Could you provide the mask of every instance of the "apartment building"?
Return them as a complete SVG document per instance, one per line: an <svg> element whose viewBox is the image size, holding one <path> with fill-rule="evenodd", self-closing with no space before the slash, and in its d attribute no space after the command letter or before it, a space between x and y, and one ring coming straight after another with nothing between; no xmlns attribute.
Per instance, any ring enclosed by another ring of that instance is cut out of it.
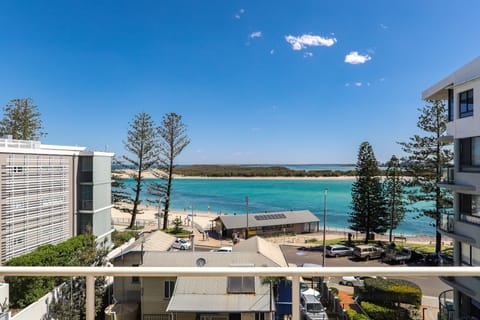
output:
<svg viewBox="0 0 480 320"><path fill-rule="evenodd" d="M480 266L480 56L474 60L449 75L423 92L423 100L445 100L448 108L447 136L443 138L454 142L454 167L448 169L447 180L440 186L452 190L454 197L453 212L445 211L441 218L442 222L439 231L454 240L454 264L460 266ZM445 295L441 296L440 306L442 319L480 319L480 277L446 277L442 280L453 288L451 300Z"/></svg>
<svg viewBox="0 0 480 320"><path fill-rule="evenodd" d="M89 228L102 242L108 242L112 231L111 218L111 165L112 153L88 151L83 147L44 145L37 141L14 140L9 137L0 139L0 264L10 259L32 251L39 246L47 244L56 244L84 232Z"/></svg>

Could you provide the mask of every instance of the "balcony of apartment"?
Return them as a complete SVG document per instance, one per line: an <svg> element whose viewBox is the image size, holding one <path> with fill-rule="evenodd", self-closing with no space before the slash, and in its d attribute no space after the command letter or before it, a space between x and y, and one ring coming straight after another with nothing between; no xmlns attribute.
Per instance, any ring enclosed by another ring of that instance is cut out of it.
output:
<svg viewBox="0 0 480 320"><path fill-rule="evenodd" d="M439 187L446 188L450 189L450 190L459 192L466 191L475 191L476 187L472 185L461 183L455 181L455 167L452 165L448 165L442 168L442 180L438 185Z"/></svg>
<svg viewBox="0 0 480 320"><path fill-rule="evenodd" d="M454 318L455 313L454 296L454 291L452 290L448 290L443 292L439 295L439 310L438 319L453 320Z"/></svg>
<svg viewBox="0 0 480 320"><path fill-rule="evenodd" d="M438 231L444 235L448 237L459 241L466 242L472 244L480 243L480 233L478 232L480 229L480 216L474 216L471 214L460 213L460 220L455 220L455 217L453 208L445 208L440 211L440 222L438 227Z"/></svg>
<svg viewBox="0 0 480 320"><path fill-rule="evenodd" d="M63 277L86 277L86 320L95 320L95 277L191 277L238 277L242 276L269 277L288 277L292 279L292 320L300 320L300 284L301 278L322 277L336 277L348 275L354 275L398 277L420 276L427 277L453 277L467 281L473 277L480 277L480 267L406 267L402 266L389 268L367 267L314 267L310 268L294 267L177 267L53 267L0 267L0 276L28 276ZM452 310L451 300L447 293L439 295L439 306L447 314L451 314Z"/></svg>

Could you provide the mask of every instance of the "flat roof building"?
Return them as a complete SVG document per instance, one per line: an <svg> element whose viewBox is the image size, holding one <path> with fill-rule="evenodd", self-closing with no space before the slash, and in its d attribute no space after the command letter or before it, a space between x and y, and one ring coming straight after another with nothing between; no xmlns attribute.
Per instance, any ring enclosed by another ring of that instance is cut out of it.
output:
<svg viewBox="0 0 480 320"><path fill-rule="evenodd" d="M447 136L442 138L454 142L454 166L445 170L446 174L444 182L440 186L451 190L453 194L453 210L445 210L440 219L440 225L438 231L454 240L454 264L458 266L466 265L471 266L480 266L480 102L480 56L441 80L424 91L422 97L426 100L446 100L448 113ZM439 319L480 319L480 279L476 277L446 277L441 279L453 288L453 294L445 293L440 296L440 312Z"/></svg>
<svg viewBox="0 0 480 320"><path fill-rule="evenodd" d="M83 147L44 145L37 141L14 140L9 137L0 139L0 265L12 258L31 252L39 246L47 244L57 244L73 236L83 233L89 228L93 234L102 241L108 242L112 231L111 218L111 165L112 153L88 151Z"/></svg>

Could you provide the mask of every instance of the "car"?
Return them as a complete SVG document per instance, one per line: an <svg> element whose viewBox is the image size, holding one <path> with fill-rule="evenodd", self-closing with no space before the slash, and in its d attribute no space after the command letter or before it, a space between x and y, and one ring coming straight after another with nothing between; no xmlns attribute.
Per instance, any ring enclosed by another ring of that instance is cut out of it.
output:
<svg viewBox="0 0 480 320"><path fill-rule="evenodd" d="M183 250L187 250L191 248L192 245L191 242L185 239L177 238L173 244L172 243L172 248L177 249Z"/></svg>
<svg viewBox="0 0 480 320"><path fill-rule="evenodd" d="M302 294L300 298L300 307L301 319L306 320L328 320L328 316L325 309L321 303L316 296L307 294Z"/></svg>
<svg viewBox="0 0 480 320"><path fill-rule="evenodd" d="M219 248L210 250L210 252L232 252L232 247L221 247Z"/></svg>
<svg viewBox="0 0 480 320"><path fill-rule="evenodd" d="M369 276L343 276L339 283L343 285L350 286L363 286L364 284L364 280L367 279L378 279L376 278L382 279L386 279L385 277Z"/></svg>
<svg viewBox="0 0 480 320"><path fill-rule="evenodd" d="M329 257L333 257L348 256L352 255L353 251L353 248L342 245L327 245L325 255Z"/></svg>
<svg viewBox="0 0 480 320"><path fill-rule="evenodd" d="M449 256L439 252L440 253L432 253L428 254L425 258L425 264L431 266L438 266L453 265L453 259Z"/></svg>
<svg viewBox="0 0 480 320"><path fill-rule="evenodd" d="M371 259L380 258L384 255L384 249L379 247L368 245L357 245L353 250L353 255L355 258L367 260Z"/></svg>

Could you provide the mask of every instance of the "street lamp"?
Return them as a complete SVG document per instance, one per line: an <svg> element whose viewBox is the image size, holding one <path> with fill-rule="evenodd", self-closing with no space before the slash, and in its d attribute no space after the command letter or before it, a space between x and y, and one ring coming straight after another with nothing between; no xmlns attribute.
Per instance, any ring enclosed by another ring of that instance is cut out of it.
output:
<svg viewBox="0 0 480 320"><path fill-rule="evenodd" d="M328 188L325 188L324 193L324 206L323 225L323 251L322 262L322 266L325 267L325 263L326 245L326 218L327 202L327 198Z"/></svg>
<svg viewBox="0 0 480 320"><path fill-rule="evenodd" d="M192 252L195 252L195 244L194 239L195 235L194 230L195 229L194 226L194 209L192 204L191 208L192 212Z"/></svg>

